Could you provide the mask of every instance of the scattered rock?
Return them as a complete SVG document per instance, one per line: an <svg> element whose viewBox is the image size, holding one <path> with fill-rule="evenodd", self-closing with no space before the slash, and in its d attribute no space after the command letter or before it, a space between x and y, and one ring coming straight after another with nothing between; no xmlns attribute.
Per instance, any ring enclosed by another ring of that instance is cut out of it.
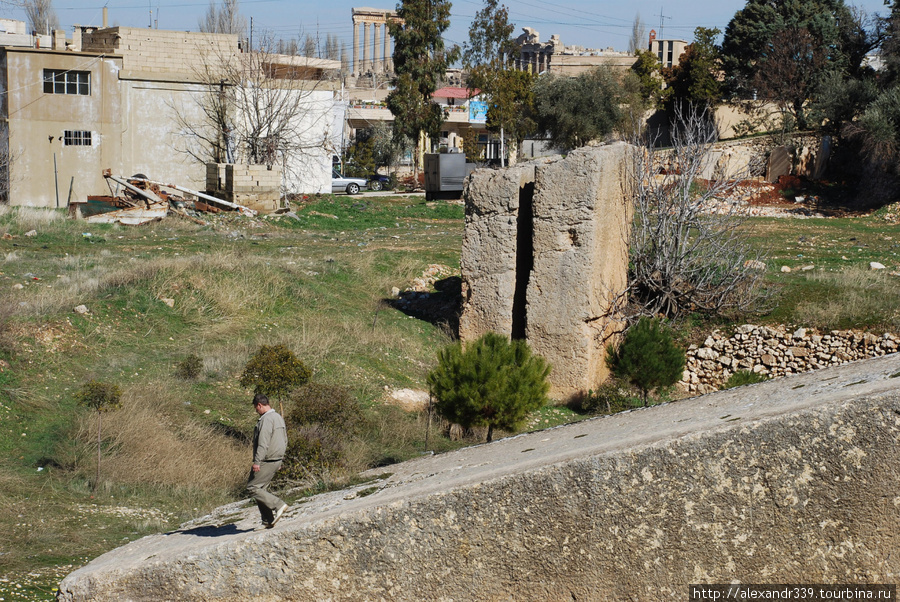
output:
<svg viewBox="0 0 900 602"><path fill-rule="evenodd" d="M398 389L389 393L387 402L393 405L397 405L408 411L419 411L425 409L429 401L429 393L423 390L403 389Z"/></svg>
<svg viewBox="0 0 900 602"><path fill-rule="evenodd" d="M788 266L782 266L780 270L783 273L789 273L792 271L790 267Z"/></svg>
<svg viewBox="0 0 900 602"><path fill-rule="evenodd" d="M399 297L401 290L397 287L392 287L391 292L391 296L395 298Z"/></svg>
<svg viewBox="0 0 900 602"><path fill-rule="evenodd" d="M89 313L89 311L86 305L81 305L77 306L73 309L76 313L84 315Z"/></svg>
<svg viewBox="0 0 900 602"><path fill-rule="evenodd" d="M869 262L869 269L872 270L881 270L886 269L886 266L878 262Z"/></svg>
<svg viewBox="0 0 900 602"><path fill-rule="evenodd" d="M174 306L174 299L168 298L164 298L160 297L159 300L166 304L168 307L173 308Z"/></svg>
<svg viewBox="0 0 900 602"><path fill-rule="evenodd" d="M26 238L27 237L34 237L38 234L36 230L31 230L25 233Z"/></svg>
<svg viewBox="0 0 900 602"><path fill-rule="evenodd" d="M763 262L758 260L748 260L744 262L744 266L750 269L759 270L765 270L767 265Z"/></svg>
<svg viewBox="0 0 900 602"><path fill-rule="evenodd" d="M800 268L803 271L807 271L812 270L816 267L813 265L807 265Z"/></svg>
<svg viewBox="0 0 900 602"><path fill-rule="evenodd" d="M24 285L20 283L17 283L13 285L13 288L17 290L20 290L24 288Z"/></svg>

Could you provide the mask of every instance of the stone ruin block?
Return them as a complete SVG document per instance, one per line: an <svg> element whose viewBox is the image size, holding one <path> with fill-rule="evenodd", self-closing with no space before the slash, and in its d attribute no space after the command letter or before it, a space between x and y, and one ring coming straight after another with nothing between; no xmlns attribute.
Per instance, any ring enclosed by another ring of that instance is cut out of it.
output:
<svg viewBox="0 0 900 602"><path fill-rule="evenodd" d="M552 363L552 397L567 400L595 387L606 378L605 347L618 329L612 303L623 294L627 285L628 237L631 215L628 172L633 147L620 143L611 145L578 149L563 159L558 157L524 164L501 171L477 171L469 178L464 196L466 201L466 227L461 261L463 285L463 311L460 322L460 339L470 341L489 331L527 340L534 351Z"/></svg>
<svg viewBox="0 0 900 602"><path fill-rule="evenodd" d="M490 331L513 337L515 314L515 338L524 338L524 294L531 263L519 266L518 243L530 241L531 224L528 219L534 187L535 163L525 163L502 170L478 169L469 176L464 193L466 208L466 226L461 256L463 309L460 319L459 334L462 341L473 340ZM530 260L530 254L522 253L522 261ZM521 212L524 218L520 223L520 209L524 203L525 209ZM520 236L519 228L527 230Z"/></svg>
<svg viewBox="0 0 900 602"><path fill-rule="evenodd" d="M792 161L790 151L784 146L779 146L771 151L767 165L766 180L772 183L777 182L782 175L789 175L792 171Z"/></svg>

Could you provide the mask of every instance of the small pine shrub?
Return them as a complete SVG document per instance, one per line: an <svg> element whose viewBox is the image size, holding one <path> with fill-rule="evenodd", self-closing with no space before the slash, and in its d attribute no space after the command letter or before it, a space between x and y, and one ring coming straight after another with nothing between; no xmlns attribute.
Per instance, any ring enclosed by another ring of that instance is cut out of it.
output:
<svg viewBox="0 0 900 602"><path fill-rule="evenodd" d="M648 404L648 394L653 390L675 384L682 376L686 360L685 353L674 341L670 330L657 319L642 318L628 329L623 340L617 347L611 344L607 349L607 365L616 377L629 382L641 390L644 406Z"/></svg>
<svg viewBox="0 0 900 602"><path fill-rule="evenodd" d="M543 358L534 355L524 340L509 341L506 337L493 333L487 333L480 338L464 347L459 343L443 348L438 355L438 366L428 375L428 383L436 400L435 407L437 413L451 422L459 424L465 429L481 426L488 427L486 440L491 442L494 427L513 432L521 428L529 414L546 404L550 385L547 380L551 368Z"/></svg>
<svg viewBox="0 0 900 602"><path fill-rule="evenodd" d="M303 362L298 359L290 349L283 345L262 346L247 364L239 380L240 385L248 388L252 386L255 394L259 392L270 397L283 398L293 389L305 383L311 378L312 372Z"/></svg>
<svg viewBox="0 0 900 602"><path fill-rule="evenodd" d="M287 422L292 425L298 426L317 424L329 429L346 432L353 432L361 423L363 419L361 406L346 387L316 383L308 383L293 391L289 398Z"/></svg>
<svg viewBox="0 0 900 602"><path fill-rule="evenodd" d="M731 375L721 387L722 390L741 386L751 384L759 383L768 380L768 376L748 370L738 370Z"/></svg>
<svg viewBox="0 0 900 602"><path fill-rule="evenodd" d="M182 360L176 364L175 374L177 378L184 380L196 380L201 374L203 367L203 359L194 354L190 354Z"/></svg>

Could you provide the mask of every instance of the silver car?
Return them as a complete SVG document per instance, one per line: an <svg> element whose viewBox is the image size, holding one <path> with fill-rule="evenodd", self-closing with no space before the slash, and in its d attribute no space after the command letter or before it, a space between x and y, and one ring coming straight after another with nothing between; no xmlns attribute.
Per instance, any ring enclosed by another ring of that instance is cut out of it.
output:
<svg viewBox="0 0 900 602"><path fill-rule="evenodd" d="M367 186L367 179L361 178L343 177L338 171L333 169L332 174L332 192L345 192L349 194L356 194L358 193Z"/></svg>

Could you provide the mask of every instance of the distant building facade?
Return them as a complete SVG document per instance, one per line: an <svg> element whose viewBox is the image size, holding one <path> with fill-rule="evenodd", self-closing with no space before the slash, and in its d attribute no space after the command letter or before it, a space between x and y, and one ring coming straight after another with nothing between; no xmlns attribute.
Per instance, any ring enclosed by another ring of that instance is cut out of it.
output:
<svg viewBox="0 0 900 602"><path fill-rule="evenodd" d="M547 72L567 76L575 76L601 66L622 70L630 69L636 60L633 54L626 52L620 52L610 48L603 50L586 48L579 46L565 46L558 35L553 34L548 42L541 42L539 32L529 27L523 27L523 32L516 40L517 52L511 59L516 69L528 71L539 74Z"/></svg>
<svg viewBox="0 0 900 602"><path fill-rule="evenodd" d="M125 176L143 172L147 177L202 190L206 181L206 167L184 151L185 141L179 121L202 123L205 117L196 99L211 89L202 72L212 56L245 59L237 36L121 27L76 27L69 41L62 29L49 36L28 36L0 21L0 56L0 90L5 100L0 107L0 151L7 150L10 160L0 174L7 203L44 207L66 206L68 199L109 192L102 170ZM311 140L310 150L285 167L284 190L305 193L330 192L331 154L339 147L345 104L335 97L334 84L320 81L325 71L340 69L340 62L269 54L266 67L274 77L301 77L317 82L302 93L305 109L301 118Z"/></svg>

